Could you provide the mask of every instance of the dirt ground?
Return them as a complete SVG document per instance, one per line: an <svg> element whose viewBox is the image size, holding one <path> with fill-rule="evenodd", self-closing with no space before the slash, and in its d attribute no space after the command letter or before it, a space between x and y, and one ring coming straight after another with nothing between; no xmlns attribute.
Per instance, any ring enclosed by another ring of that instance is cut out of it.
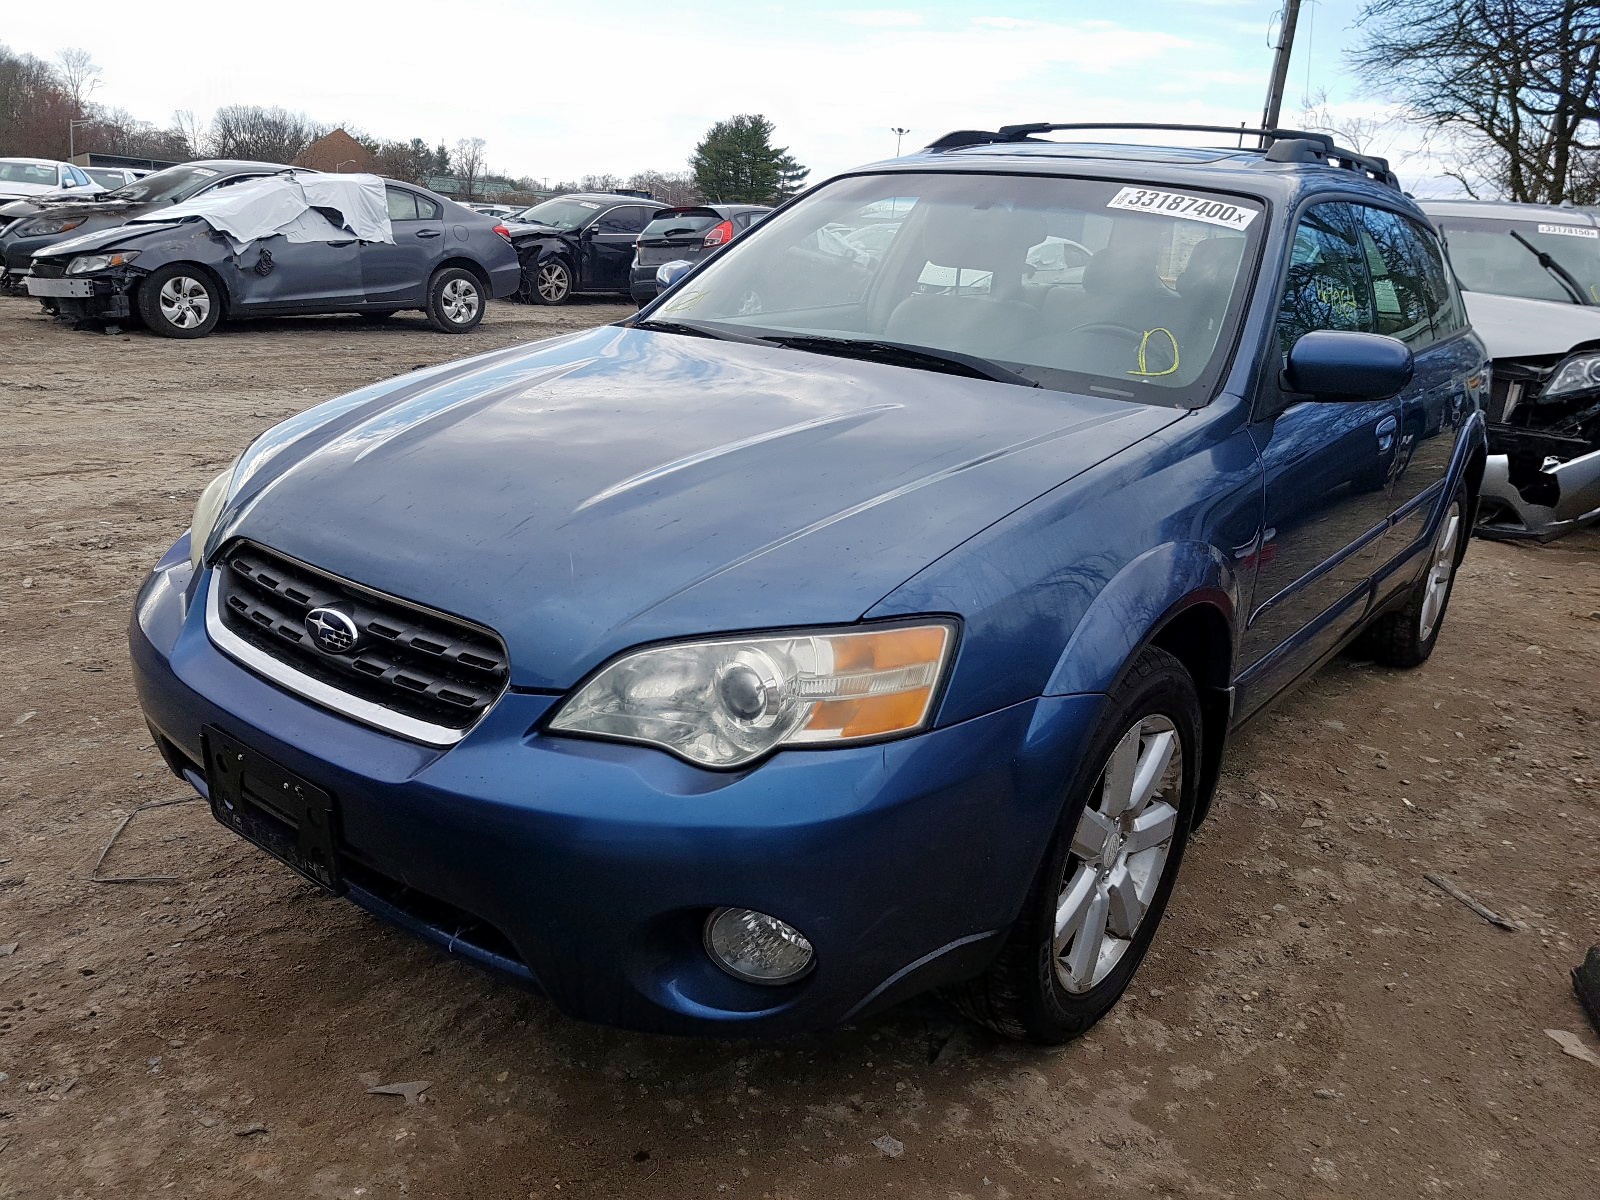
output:
<svg viewBox="0 0 1600 1200"><path fill-rule="evenodd" d="M562 1019L544 1000L435 953L313 889L217 825L198 802L143 811L117 843L106 873L175 876L174 882L100 885L87 878L118 823L138 805L186 795L154 753L131 690L123 636L136 583L186 523L199 488L259 430L323 398L420 365L612 319L626 310L592 303L553 310L495 303L481 329L461 339L433 333L414 315L371 329L347 317L233 326L197 343L74 332L12 298L0 305L0 1197L708 1197L712 1198L1267 1196L1588 1198L1600 1195L1600 1067L1564 1054L1545 1029L1572 1030L1599 1052L1567 977L1600 930L1600 536L1586 533L1545 548L1474 544L1434 660L1410 674L1343 658L1236 739L1214 814L1189 853L1167 923L1125 1001L1090 1037L1055 1052L1004 1044L964 1024L936 1000L917 1001L855 1028L777 1044L712 1043L618 1034ZM1521 927L1497 929L1422 879L1438 871ZM423 1104L366 1091L370 1083L426 1081Z"/></svg>

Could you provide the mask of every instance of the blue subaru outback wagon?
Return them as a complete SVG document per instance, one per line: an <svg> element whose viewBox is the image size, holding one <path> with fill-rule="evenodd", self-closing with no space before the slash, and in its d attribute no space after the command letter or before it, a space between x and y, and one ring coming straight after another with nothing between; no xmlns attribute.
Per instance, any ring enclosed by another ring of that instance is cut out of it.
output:
<svg viewBox="0 0 1600 1200"><path fill-rule="evenodd" d="M1417 666L1437 639L1484 470L1485 358L1429 226L1385 165L1315 135L1271 130L1258 150L1166 148L1059 140L1087 127L1037 125L950 134L919 154L853 171L809 190L623 323L478 356L374 385L297 415L260 436L201 495L192 524L143 586L130 632L137 687L160 751L226 824L325 888L455 953L537 985L567 1014L619 1026L671 1032L775 1034L842 1023L934 986L1002 1033L1049 1043L1080 1034L1115 1002L1144 956L1172 890L1187 836L1207 810L1230 730L1359 636L1382 664Z"/></svg>

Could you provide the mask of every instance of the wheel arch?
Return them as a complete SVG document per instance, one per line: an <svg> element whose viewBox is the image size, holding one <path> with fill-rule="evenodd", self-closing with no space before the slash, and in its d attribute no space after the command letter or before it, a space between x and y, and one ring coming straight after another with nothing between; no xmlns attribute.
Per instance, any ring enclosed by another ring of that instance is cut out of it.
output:
<svg viewBox="0 0 1600 1200"><path fill-rule="evenodd" d="M148 272L138 280L136 288L141 294L152 275L169 268L183 268L204 276L216 288L221 310L219 314L218 323L231 317L233 306L233 299L225 281L216 269L200 261L187 259L176 259L170 262L164 263Z"/></svg>
<svg viewBox="0 0 1600 1200"><path fill-rule="evenodd" d="M1100 591L1077 624L1051 676L1046 694L1109 693L1123 678L1145 648L1152 645L1175 655L1194 681L1202 713L1201 775L1195 820L1197 826L1210 809L1233 713L1235 653L1242 584L1218 548L1194 541L1158 546L1128 564Z"/></svg>
<svg viewBox="0 0 1600 1200"><path fill-rule="evenodd" d="M432 280L440 272L454 268L464 269L473 274L485 292L485 299L492 299L492 284L487 271L481 264L471 258L455 255L441 261L430 276L430 290Z"/></svg>

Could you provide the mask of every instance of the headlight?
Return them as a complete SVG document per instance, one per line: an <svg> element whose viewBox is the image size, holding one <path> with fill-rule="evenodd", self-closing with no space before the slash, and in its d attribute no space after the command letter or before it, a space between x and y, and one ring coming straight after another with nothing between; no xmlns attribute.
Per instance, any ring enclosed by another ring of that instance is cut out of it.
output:
<svg viewBox="0 0 1600 1200"><path fill-rule="evenodd" d="M1560 399L1567 395L1589 390L1600 389L1600 353L1588 352L1574 355L1560 362L1535 400Z"/></svg>
<svg viewBox="0 0 1600 1200"><path fill-rule="evenodd" d="M636 650L611 663L567 701L551 723L550 730L655 745L703 766L725 768L746 764L781 746L830 746L911 733L924 727L955 640L953 624L940 621L829 632L798 632L682 643Z"/></svg>
<svg viewBox="0 0 1600 1200"><path fill-rule="evenodd" d="M80 226L84 221L84 217L62 217L60 218L42 218L28 223L19 229L19 233L23 236L51 235L67 232Z"/></svg>
<svg viewBox="0 0 1600 1200"><path fill-rule="evenodd" d="M202 564L205 545L213 530L222 508L230 495L232 483L239 460L237 458L204 488L197 500L190 528L190 562L193 569L198 572Z"/></svg>
<svg viewBox="0 0 1600 1200"><path fill-rule="evenodd" d="M124 251L115 253L79 256L71 259L66 269L67 274L72 275L90 273L127 265L139 256L140 251Z"/></svg>

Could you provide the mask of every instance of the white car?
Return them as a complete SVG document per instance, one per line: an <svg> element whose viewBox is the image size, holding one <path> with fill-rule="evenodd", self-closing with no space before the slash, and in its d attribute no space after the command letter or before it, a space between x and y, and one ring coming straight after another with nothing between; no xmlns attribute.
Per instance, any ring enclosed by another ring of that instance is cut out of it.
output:
<svg viewBox="0 0 1600 1200"><path fill-rule="evenodd" d="M81 168L69 163L43 159L11 157L0 159L0 202L40 196L49 193L61 193L65 195L92 195L108 190L95 181Z"/></svg>
<svg viewBox="0 0 1600 1200"><path fill-rule="evenodd" d="M1487 537L1550 539L1600 519L1600 222L1590 213L1575 208L1478 201L1434 201L1421 205L1443 236L1473 326L1493 358L1488 430L1489 452L1482 488L1478 533Z"/></svg>

